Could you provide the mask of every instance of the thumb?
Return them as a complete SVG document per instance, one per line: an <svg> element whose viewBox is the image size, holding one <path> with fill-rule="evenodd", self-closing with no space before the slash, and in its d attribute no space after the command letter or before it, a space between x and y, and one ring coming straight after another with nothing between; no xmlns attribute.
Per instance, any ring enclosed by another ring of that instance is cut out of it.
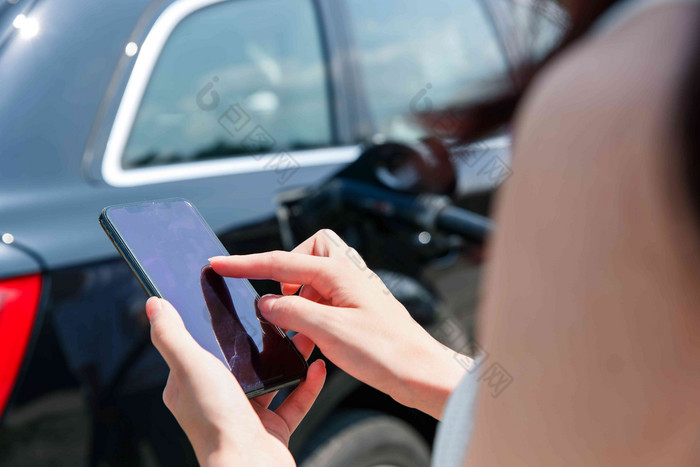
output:
<svg viewBox="0 0 700 467"><path fill-rule="evenodd" d="M258 306L264 318L283 329L289 329L305 335L315 342L324 333L328 333L340 310L336 307L320 304L300 296L293 295L283 296L269 294L260 298Z"/></svg>
<svg viewBox="0 0 700 467"><path fill-rule="evenodd" d="M154 345L163 357L171 370L176 369L186 369L196 364L198 352L203 350L186 329L180 315L168 301L157 297L150 297L146 304L146 311L151 327L151 339Z"/></svg>

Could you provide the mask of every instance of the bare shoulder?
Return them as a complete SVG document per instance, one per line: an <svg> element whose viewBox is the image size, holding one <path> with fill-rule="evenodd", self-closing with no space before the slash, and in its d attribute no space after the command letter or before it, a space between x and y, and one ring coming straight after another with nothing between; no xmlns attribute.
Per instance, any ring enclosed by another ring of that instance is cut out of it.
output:
<svg viewBox="0 0 700 467"><path fill-rule="evenodd" d="M467 465L560 465L567 462L582 465L632 465L669 463L670 446L679 446L678 436L661 426L665 421L690 426L697 433L697 417L683 415L691 384L676 384L663 363L689 351L677 349L682 341L673 330L661 337L659 330L674 320L667 315L677 308L668 304L667 296L679 296L681 269L673 260L673 242L660 219L664 212L658 162L671 157L664 149L664 128L670 128L679 82L693 47L698 4L656 6L608 34L583 39L547 66L527 95L515 121L513 174L499 191L495 212L498 228L492 240L491 255L479 317L480 342L511 375L519 388L495 399L483 390L478 396L475 427ZM636 369L614 379L607 362L610 355L618 355ZM658 422L650 422L649 407L662 407ZM651 429L642 433L632 428L636 419ZM661 343L647 354L645 346L650 339ZM637 446L641 449L611 449L611 446ZM647 440L659 440L652 447Z"/></svg>

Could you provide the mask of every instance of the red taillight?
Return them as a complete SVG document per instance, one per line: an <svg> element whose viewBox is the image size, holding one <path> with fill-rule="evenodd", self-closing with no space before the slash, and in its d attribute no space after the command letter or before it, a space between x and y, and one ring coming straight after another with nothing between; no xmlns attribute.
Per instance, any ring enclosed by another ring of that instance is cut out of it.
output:
<svg viewBox="0 0 700 467"><path fill-rule="evenodd" d="M41 275L29 275L8 279L0 279L0 414L3 413L18 375L31 334L39 303L41 288Z"/></svg>

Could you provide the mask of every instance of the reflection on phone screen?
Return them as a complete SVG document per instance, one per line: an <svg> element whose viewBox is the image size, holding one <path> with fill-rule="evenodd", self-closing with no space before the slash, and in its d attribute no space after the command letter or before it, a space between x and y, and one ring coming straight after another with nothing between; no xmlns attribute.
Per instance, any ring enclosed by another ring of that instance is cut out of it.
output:
<svg viewBox="0 0 700 467"><path fill-rule="evenodd" d="M201 278L202 290L211 318L212 327L224 355L232 371L238 378L241 385L245 387L251 387L282 372L286 363L275 356L274 348L278 343L280 335L277 329L262 318L255 299L256 320L262 332L262 349L261 351L247 332L237 312L223 278L219 275L210 266L206 266L202 269Z"/></svg>

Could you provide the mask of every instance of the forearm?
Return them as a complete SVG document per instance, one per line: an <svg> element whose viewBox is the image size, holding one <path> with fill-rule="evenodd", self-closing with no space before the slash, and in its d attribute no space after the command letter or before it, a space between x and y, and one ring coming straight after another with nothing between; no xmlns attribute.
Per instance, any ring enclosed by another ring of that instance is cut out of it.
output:
<svg viewBox="0 0 700 467"><path fill-rule="evenodd" d="M402 351L403 356L396 358L401 360L401 364L396 366L395 375L397 382L396 389L390 395L396 400L404 405L415 408L440 420L443 410L449 396L472 364L472 359L459 354L440 343L425 331L419 338L407 343Z"/></svg>

